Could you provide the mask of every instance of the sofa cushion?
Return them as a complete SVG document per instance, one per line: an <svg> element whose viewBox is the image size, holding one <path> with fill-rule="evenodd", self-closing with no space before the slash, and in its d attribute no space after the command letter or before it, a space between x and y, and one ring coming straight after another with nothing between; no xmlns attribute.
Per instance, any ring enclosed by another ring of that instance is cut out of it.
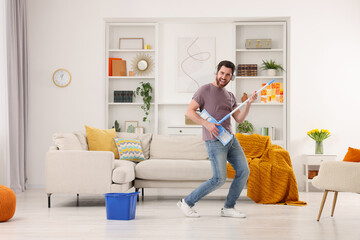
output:
<svg viewBox="0 0 360 240"><path fill-rule="evenodd" d="M205 160L200 160L196 161L190 160L184 160L162 159L149 159L151 160L146 160L137 164L135 168L136 178L150 180L184 180L188 181L197 180L206 180L212 177L211 161Z"/></svg>
<svg viewBox="0 0 360 240"><path fill-rule="evenodd" d="M116 135L115 129L106 129L104 130L91 127L85 125L86 132L88 145L90 151L111 151L113 152L116 159L119 159L119 155L115 142L114 137L115 139Z"/></svg>
<svg viewBox="0 0 360 240"><path fill-rule="evenodd" d="M112 181L115 183L120 183L118 184L127 183L133 181L135 178L135 172L134 168L136 164L133 162L129 161L115 160L114 163L114 168L112 177Z"/></svg>
<svg viewBox="0 0 360 240"><path fill-rule="evenodd" d="M149 159L150 155L150 144L152 137L152 133L140 134L142 133L132 133L122 132L118 132L117 135L118 138L133 139L135 139L140 140L142 149L144 156L145 159Z"/></svg>
<svg viewBox="0 0 360 240"><path fill-rule="evenodd" d="M348 151L345 156L343 160L343 161L352 162L360 162L360 149L359 149L348 147Z"/></svg>
<svg viewBox="0 0 360 240"><path fill-rule="evenodd" d="M151 159L180 159L199 160L203 160L208 159L208 156L204 141L202 139L201 135L191 136L162 135L153 135L152 142L151 140L150 155Z"/></svg>
<svg viewBox="0 0 360 240"><path fill-rule="evenodd" d="M74 131L73 133L78 139L81 145L82 149L88 151L89 149L88 150L88 145L86 137L86 133L83 131Z"/></svg>
<svg viewBox="0 0 360 240"><path fill-rule="evenodd" d="M63 133L65 134L59 133L54 133L53 136L53 140L56 147L60 150L83 150L83 149L77 137L72 133Z"/></svg>
<svg viewBox="0 0 360 240"><path fill-rule="evenodd" d="M140 140L132 139L115 138L115 142L120 156L120 160L124 160L136 162L139 162L144 160L144 156L142 150L140 142Z"/></svg>

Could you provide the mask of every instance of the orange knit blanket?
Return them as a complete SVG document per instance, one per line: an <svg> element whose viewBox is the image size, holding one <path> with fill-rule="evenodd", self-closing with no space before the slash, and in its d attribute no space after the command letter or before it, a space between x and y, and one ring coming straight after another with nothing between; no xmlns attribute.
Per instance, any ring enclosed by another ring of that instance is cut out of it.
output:
<svg viewBox="0 0 360 240"><path fill-rule="evenodd" d="M292 168L291 160L289 154L286 150L279 146L271 144L270 138L256 134L246 135L237 133L235 136L244 150L250 169L250 173L247 185L247 196L257 203L270 204L303 205L308 203L299 200L298 190L295 175ZM227 177L234 178L235 172L229 163L227 165Z"/></svg>

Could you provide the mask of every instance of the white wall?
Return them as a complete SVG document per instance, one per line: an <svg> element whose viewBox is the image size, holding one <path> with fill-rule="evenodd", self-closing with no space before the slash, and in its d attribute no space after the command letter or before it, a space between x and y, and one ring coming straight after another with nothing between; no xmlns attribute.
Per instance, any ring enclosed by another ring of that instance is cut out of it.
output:
<svg viewBox="0 0 360 240"><path fill-rule="evenodd" d="M289 68L290 78L289 88L290 110L289 117L290 129L290 153L300 189L303 185L301 154L313 152L315 143L306 136L307 131L314 128L328 128L333 136L324 142L325 153L336 153L342 158L346 152L348 146L360 148L360 142L355 134L360 132L358 108L359 101L356 94L360 86L358 75L358 57L360 53L360 4L358 0L328 1L287 1L279 0L254 2L234 0L225 2L203 0L199 1L157 1L141 0L136 1L66 0L27 0L28 14L29 63L29 112L29 128L28 175L30 187L43 186L45 181L44 176L44 164L45 154L51 143L51 135L55 132L69 132L80 129L86 124L100 128L105 126L104 51L104 18L201 18L229 18L229 23L233 18L266 17L290 17L290 64ZM66 68L72 73L72 83L62 90L52 83L52 73L58 68ZM218 46L225 51L217 52L217 59L232 58L229 48ZM220 24L215 27L218 39L234 36L223 35L228 31ZM159 72L166 75L170 74L171 67L165 72ZM159 61L165 61L162 55Z"/></svg>
<svg viewBox="0 0 360 240"><path fill-rule="evenodd" d="M9 134L8 129L8 106L7 83L7 67L6 36L6 8L5 1L0 1L0 184L4 185L9 186L10 183L9 178L9 143L8 138Z"/></svg>

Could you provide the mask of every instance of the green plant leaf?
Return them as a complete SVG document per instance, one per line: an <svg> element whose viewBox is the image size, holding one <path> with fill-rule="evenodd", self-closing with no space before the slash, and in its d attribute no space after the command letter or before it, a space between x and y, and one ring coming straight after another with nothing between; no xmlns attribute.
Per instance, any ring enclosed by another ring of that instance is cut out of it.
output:
<svg viewBox="0 0 360 240"><path fill-rule="evenodd" d="M149 113L151 105L152 96L150 95L152 92L152 87L150 83L149 82L145 83L144 82L140 82L140 87L137 87L136 91L136 95L139 96L139 94L142 98L144 105L141 106L141 109L143 109L146 116L144 117L143 118L143 122L145 122L147 121L147 117L145 117L149 115Z"/></svg>

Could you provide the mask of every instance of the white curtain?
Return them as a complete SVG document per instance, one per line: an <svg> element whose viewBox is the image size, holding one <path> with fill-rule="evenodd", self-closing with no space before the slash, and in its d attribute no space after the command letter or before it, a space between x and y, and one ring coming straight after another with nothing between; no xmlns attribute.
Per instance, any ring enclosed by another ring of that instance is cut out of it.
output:
<svg viewBox="0 0 360 240"><path fill-rule="evenodd" d="M0 0L0 5L0 184L10 186L10 181L9 174L10 170L9 165L9 131L8 133L9 126L8 111L7 76L7 65L6 42L6 8L5 1Z"/></svg>
<svg viewBox="0 0 360 240"><path fill-rule="evenodd" d="M6 9L7 17L6 21L7 29L7 72L9 125L10 163L10 188L16 191L24 191L26 187L26 151L28 108L28 80L27 57L27 43L26 0L7 0L7 4Z"/></svg>

